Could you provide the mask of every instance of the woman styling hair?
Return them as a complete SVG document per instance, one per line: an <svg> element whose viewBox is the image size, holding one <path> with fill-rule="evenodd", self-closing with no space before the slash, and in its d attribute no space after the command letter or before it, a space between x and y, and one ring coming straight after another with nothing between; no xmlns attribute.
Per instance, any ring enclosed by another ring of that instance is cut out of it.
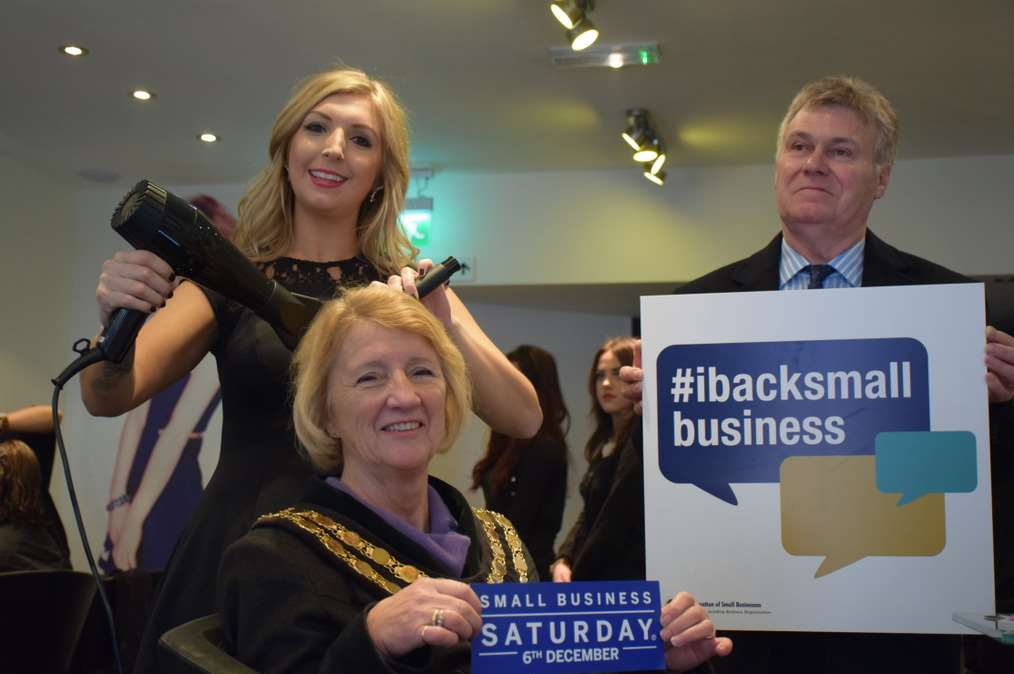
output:
<svg viewBox="0 0 1014 674"><path fill-rule="evenodd" d="M191 522L181 538L164 576L135 671L153 671L159 636L169 628L214 611L215 573L224 547L241 536L258 516L294 500L312 469L297 455L290 419L288 367L292 356L269 325L248 309L194 283L180 283L167 263L148 251L124 251L104 263L97 290L100 320L104 326L113 310L123 307L155 313L140 332L132 352L122 364L99 363L81 373L82 398L92 415L115 416L132 409L191 370L209 350L216 356L222 393L223 431L220 457ZM397 226L408 179L408 132L403 109L387 86L355 69L339 68L304 79L277 116L268 145L269 162L240 201L235 244L286 289L327 300L349 288L384 279L393 287L415 294L414 249ZM533 435L542 422L534 390L493 345L452 291L442 288L431 293L423 303L446 326L474 378L475 410L494 428L521 436ZM424 260L417 267L425 271L430 263Z"/></svg>

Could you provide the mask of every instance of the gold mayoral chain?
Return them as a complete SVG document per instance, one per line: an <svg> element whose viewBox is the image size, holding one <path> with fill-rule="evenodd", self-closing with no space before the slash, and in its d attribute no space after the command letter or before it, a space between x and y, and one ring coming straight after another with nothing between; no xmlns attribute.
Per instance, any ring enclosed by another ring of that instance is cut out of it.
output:
<svg viewBox="0 0 1014 674"><path fill-rule="evenodd" d="M257 520L256 524L287 521L313 536L324 548L347 564L352 570L376 584L392 595L402 588L383 577L371 563L378 565L392 576L407 584L427 575L414 566L401 563L386 550L370 543L357 533L313 510L298 510L288 508L279 512L262 516Z"/></svg>
<svg viewBox="0 0 1014 674"><path fill-rule="evenodd" d="M503 583L506 571L506 560L505 553L495 526L499 525L511 550L513 564L518 574L519 582L528 582L528 565L524 555L521 541L510 521L500 513L483 509L472 509L481 522L489 542L493 557L492 569L487 577L487 582L494 583Z"/></svg>
<svg viewBox="0 0 1014 674"><path fill-rule="evenodd" d="M257 520L256 525L280 522L288 522L309 534L330 553L341 560L355 572L392 594L402 588L383 577L373 565L378 566L407 585L418 578L428 576L424 572L411 565L401 563L388 551L372 544L357 533L328 517L312 510L287 509L262 516ZM495 525L499 525L511 550L512 560L521 582L528 582L528 567L518 535L509 521L499 513L478 509L472 509L481 522L493 556L492 567L486 582L497 583L503 582L506 570L506 556Z"/></svg>

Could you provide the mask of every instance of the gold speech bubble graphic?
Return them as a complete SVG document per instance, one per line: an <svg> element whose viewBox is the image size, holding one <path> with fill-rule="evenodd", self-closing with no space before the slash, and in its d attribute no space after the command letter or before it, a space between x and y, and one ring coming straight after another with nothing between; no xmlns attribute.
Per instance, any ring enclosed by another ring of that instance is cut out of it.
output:
<svg viewBox="0 0 1014 674"><path fill-rule="evenodd" d="M876 458L870 455L856 456L796 456L787 458L780 467L782 536L783 548L793 556L825 556L814 576L819 578L869 556L934 556L945 548L945 517L944 494L928 494L904 506L898 506L899 495L880 492L876 485Z"/></svg>

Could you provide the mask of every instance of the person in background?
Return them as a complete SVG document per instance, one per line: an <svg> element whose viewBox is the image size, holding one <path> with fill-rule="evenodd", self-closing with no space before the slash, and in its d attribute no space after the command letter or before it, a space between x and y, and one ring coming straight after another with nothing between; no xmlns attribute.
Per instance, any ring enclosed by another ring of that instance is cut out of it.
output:
<svg viewBox="0 0 1014 674"><path fill-rule="evenodd" d="M158 639L167 629L215 612L216 574L224 548L244 534L257 517L295 500L313 470L299 457L291 426L289 372L291 354L269 325L250 310L209 289L177 278L168 263L148 251L120 251L104 263L96 292L101 325L105 325L114 309L124 307L152 313L123 364L99 363L81 372L81 396L90 414L114 417L134 408L190 371L210 350L217 359L223 411L221 451L217 465L165 571L135 668L138 673L167 669L158 667ZM432 263L413 259L417 253L398 226L408 180L408 132L404 110L388 87L356 69L338 68L308 77L300 83L275 120L268 147L269 162L240 201L234 242L264 273L292 291L327 301L349 289L385 279L391 287L415 296L415 278ZM423 304L441 320L464 356L473 379L475 411L493 428L520 437L532 436L542 423L535 390L487 337L452 290L442 286L428 295Z"/></svg>
<svg viewBox="0 0 1014 674"><path fill-rule="evenodd" d="M550 353L536 346L522 345L507 354L507 358L531 381L537 393L543 414L543 424L535 436L526 440L515 439L501 433L491 432L485 454L472 470L472 489L482 488L487 508L502 514L512 522L531 553L540 576L548 576L550 565L554 559L554 544L561 525L566 495L567 461L567 447L565 437L569 428L569 414L563 399L555 358Z"/></svg>
<svg viewBox="0 0 1014 674"><path fill-rule="evenodd" d="M51 569L71 569L65 541L61 543L53 533L51 520L43 504L43 490L40 468L34 452L26 443L20 440L13 439L0 442L0 572Z"/></svg>
<svg viewBox="0 0 1014 674"><path fill-rule="evenodd" d="M34 453L40 472L40 483L42 507L46 515L48 529L52 537L57 543L62 555L69 559L70 555L68 541L65 529L50 492L51 482L55 459L56 441L51 405L31 405L6 413L0 413L0 442L11 440L19 440L29 446Z"/></svg>
<svg viewBox="0 0 1014 674"><path fill-rule="evenodd" d="M645 574L643 479L640 448L629 442L635 421L632 403L620 395L619 368L633 363L634 339L625 337L607 340L594 355L588 380L595 428L584 449L588 467L579 487L584 507L559 550L551 569L553 581L643 579Z"/></svg>
<svg viewBox="0 0 1014 674"><path fill-rule="evenodd" d="M465 360L441 324L414 299L378 285L353 291L322 308L294 356L295 392L293 419L297 435L321 477L312 479L300 504L260 517L252 530L227 549L222 563L219 600L227 646L240 660L261 672L470 672L471 641L482 625L480 601L468 583L530 582L536 579L530 558L509 521L500 514L470 508L462 493L427 473L431 459L453 444L469 407L470 390ZM661 611L666 662L671 671L686 671L732 649L730 640L717 637L707 612L685 592Z"/></svg>

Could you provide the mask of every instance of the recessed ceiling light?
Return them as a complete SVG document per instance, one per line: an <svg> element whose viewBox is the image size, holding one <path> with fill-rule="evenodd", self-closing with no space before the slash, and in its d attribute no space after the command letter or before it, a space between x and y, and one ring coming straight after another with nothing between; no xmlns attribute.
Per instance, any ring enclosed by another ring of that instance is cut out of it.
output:
<svg viewBox="0 0 1014 674"><path fill-rule="evenodd" d="M138 100L143 101L148 101L156 97L155 93L147 90L142 89L138 89L131 92L132 97Z"/></svg>
<svg viewBox="0 0 1014 674"><path fill-rule="evenodd" d="M624 66L624 57L622 53L616 52L612 52L607 58L607 63L611 68L618 69Z"/></svg>
<svg viewBox="0 0 1014 674"><path fill-rule="evenodd" d="M209 132L205 132L198 135L198 139L206 143L215 143L220 139L214 134Z"/></svg>
<svg viewBox="0 0 1014 674"><path fill-rule="evenodd" d="M63 45L59 48L60 52L73 57L77 57L86 55L90 52L88 49L78 45L69 44Z"/></svg>

